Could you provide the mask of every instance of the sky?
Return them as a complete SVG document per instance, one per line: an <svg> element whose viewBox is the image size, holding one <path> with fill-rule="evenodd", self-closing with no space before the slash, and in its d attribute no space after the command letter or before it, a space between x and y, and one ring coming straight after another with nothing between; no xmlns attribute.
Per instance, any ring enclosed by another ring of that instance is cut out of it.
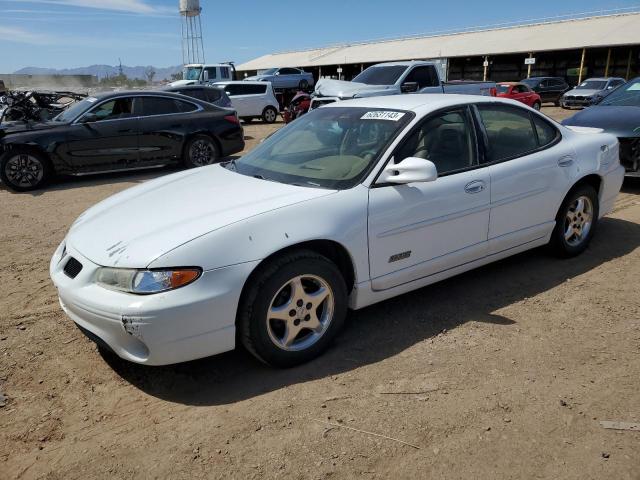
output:
<svg viewBox="0 0 640 480"><path fill-rule="evenodd" d="M386 0L328 0L304 2L297 0L201 0L205 55L208 62L233 61L240 63L268 53L327 45L477 27L618 8L640 7L639 0L537 0L533 2L515 2L511 0L474 1ZM0 72L7 73L28 66L55 68L69 68L100 64L117 65L119 57L127 66L148 65L164 67L182 64L178 0L0 0Z"/></svg>

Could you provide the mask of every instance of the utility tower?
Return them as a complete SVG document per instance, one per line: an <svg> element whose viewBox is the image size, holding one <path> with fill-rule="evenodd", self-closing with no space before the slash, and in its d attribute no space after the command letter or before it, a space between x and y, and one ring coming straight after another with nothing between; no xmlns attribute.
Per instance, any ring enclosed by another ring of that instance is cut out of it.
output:
<svg viewBox="0 0 640 480"><path fill-rule="evenodd" d="M202 10L199 0L179 0L179 12L181 17L182 39L182 46L183 64L196 64L205 62L202 33L201 19L200 15Z"/></svg>

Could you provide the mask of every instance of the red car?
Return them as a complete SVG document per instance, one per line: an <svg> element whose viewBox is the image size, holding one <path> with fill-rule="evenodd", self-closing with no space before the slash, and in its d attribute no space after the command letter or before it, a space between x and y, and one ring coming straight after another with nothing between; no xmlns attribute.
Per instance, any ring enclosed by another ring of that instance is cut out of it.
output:
<svg viewBox="0 0 640 480"><path fill-rule="evenodd" d="M541 99L540 95L533 91L530 87L523 83L515 82L503 82L497 84L497 96L499 97L512 99L523 103L539 111L541 107Z"/></svg>

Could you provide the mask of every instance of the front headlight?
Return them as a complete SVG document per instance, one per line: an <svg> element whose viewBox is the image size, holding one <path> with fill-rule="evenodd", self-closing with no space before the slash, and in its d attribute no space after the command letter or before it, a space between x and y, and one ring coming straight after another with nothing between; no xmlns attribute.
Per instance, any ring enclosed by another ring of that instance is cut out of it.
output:
<svg viewBox="0 0 640 480"><path fill-rule="evenodd" d="M144 295L164 292L185 286L195 281L201 276L202 270L198 268L186 268L143 270L114 268L103 267L97 271L95 280L97 284L107 288L130 293Z"/></svg>

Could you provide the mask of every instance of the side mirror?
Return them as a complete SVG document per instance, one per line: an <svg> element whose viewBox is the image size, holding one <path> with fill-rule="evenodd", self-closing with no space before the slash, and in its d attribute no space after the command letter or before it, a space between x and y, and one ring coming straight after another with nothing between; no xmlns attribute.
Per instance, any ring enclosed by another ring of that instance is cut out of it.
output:
<svg viewBox="0 0 640 480"><path fill-rule="evenodd" d="M209 80L209 72L206 70L204 70L203 75L203 80L204 82L208 82Z"/></svg>
<svg viewBox="0 0 640 480"><path fill-rule="evenodd" d="M86 124L95 122L99 120L98 116L94 113L86 113L82 118L80 123Z"/></svg>
<svg viewBox="0 0 640 480"><path fill-rule="evenodd" d="M435 181L438 177L437 169L434 163L429 160L415 157L408 157L397 164L389 163L384 169L377 182L379 184L391 183L396 184L405 184L417 182L430 182Z"/></svg>
<svg viewBox="0 0 640 480"><path fill-rule="evenodd" d="M406 82L401 85L401 92L404 93L411 93L416 92L419 90L419 86L417 82Z"/></svg>

